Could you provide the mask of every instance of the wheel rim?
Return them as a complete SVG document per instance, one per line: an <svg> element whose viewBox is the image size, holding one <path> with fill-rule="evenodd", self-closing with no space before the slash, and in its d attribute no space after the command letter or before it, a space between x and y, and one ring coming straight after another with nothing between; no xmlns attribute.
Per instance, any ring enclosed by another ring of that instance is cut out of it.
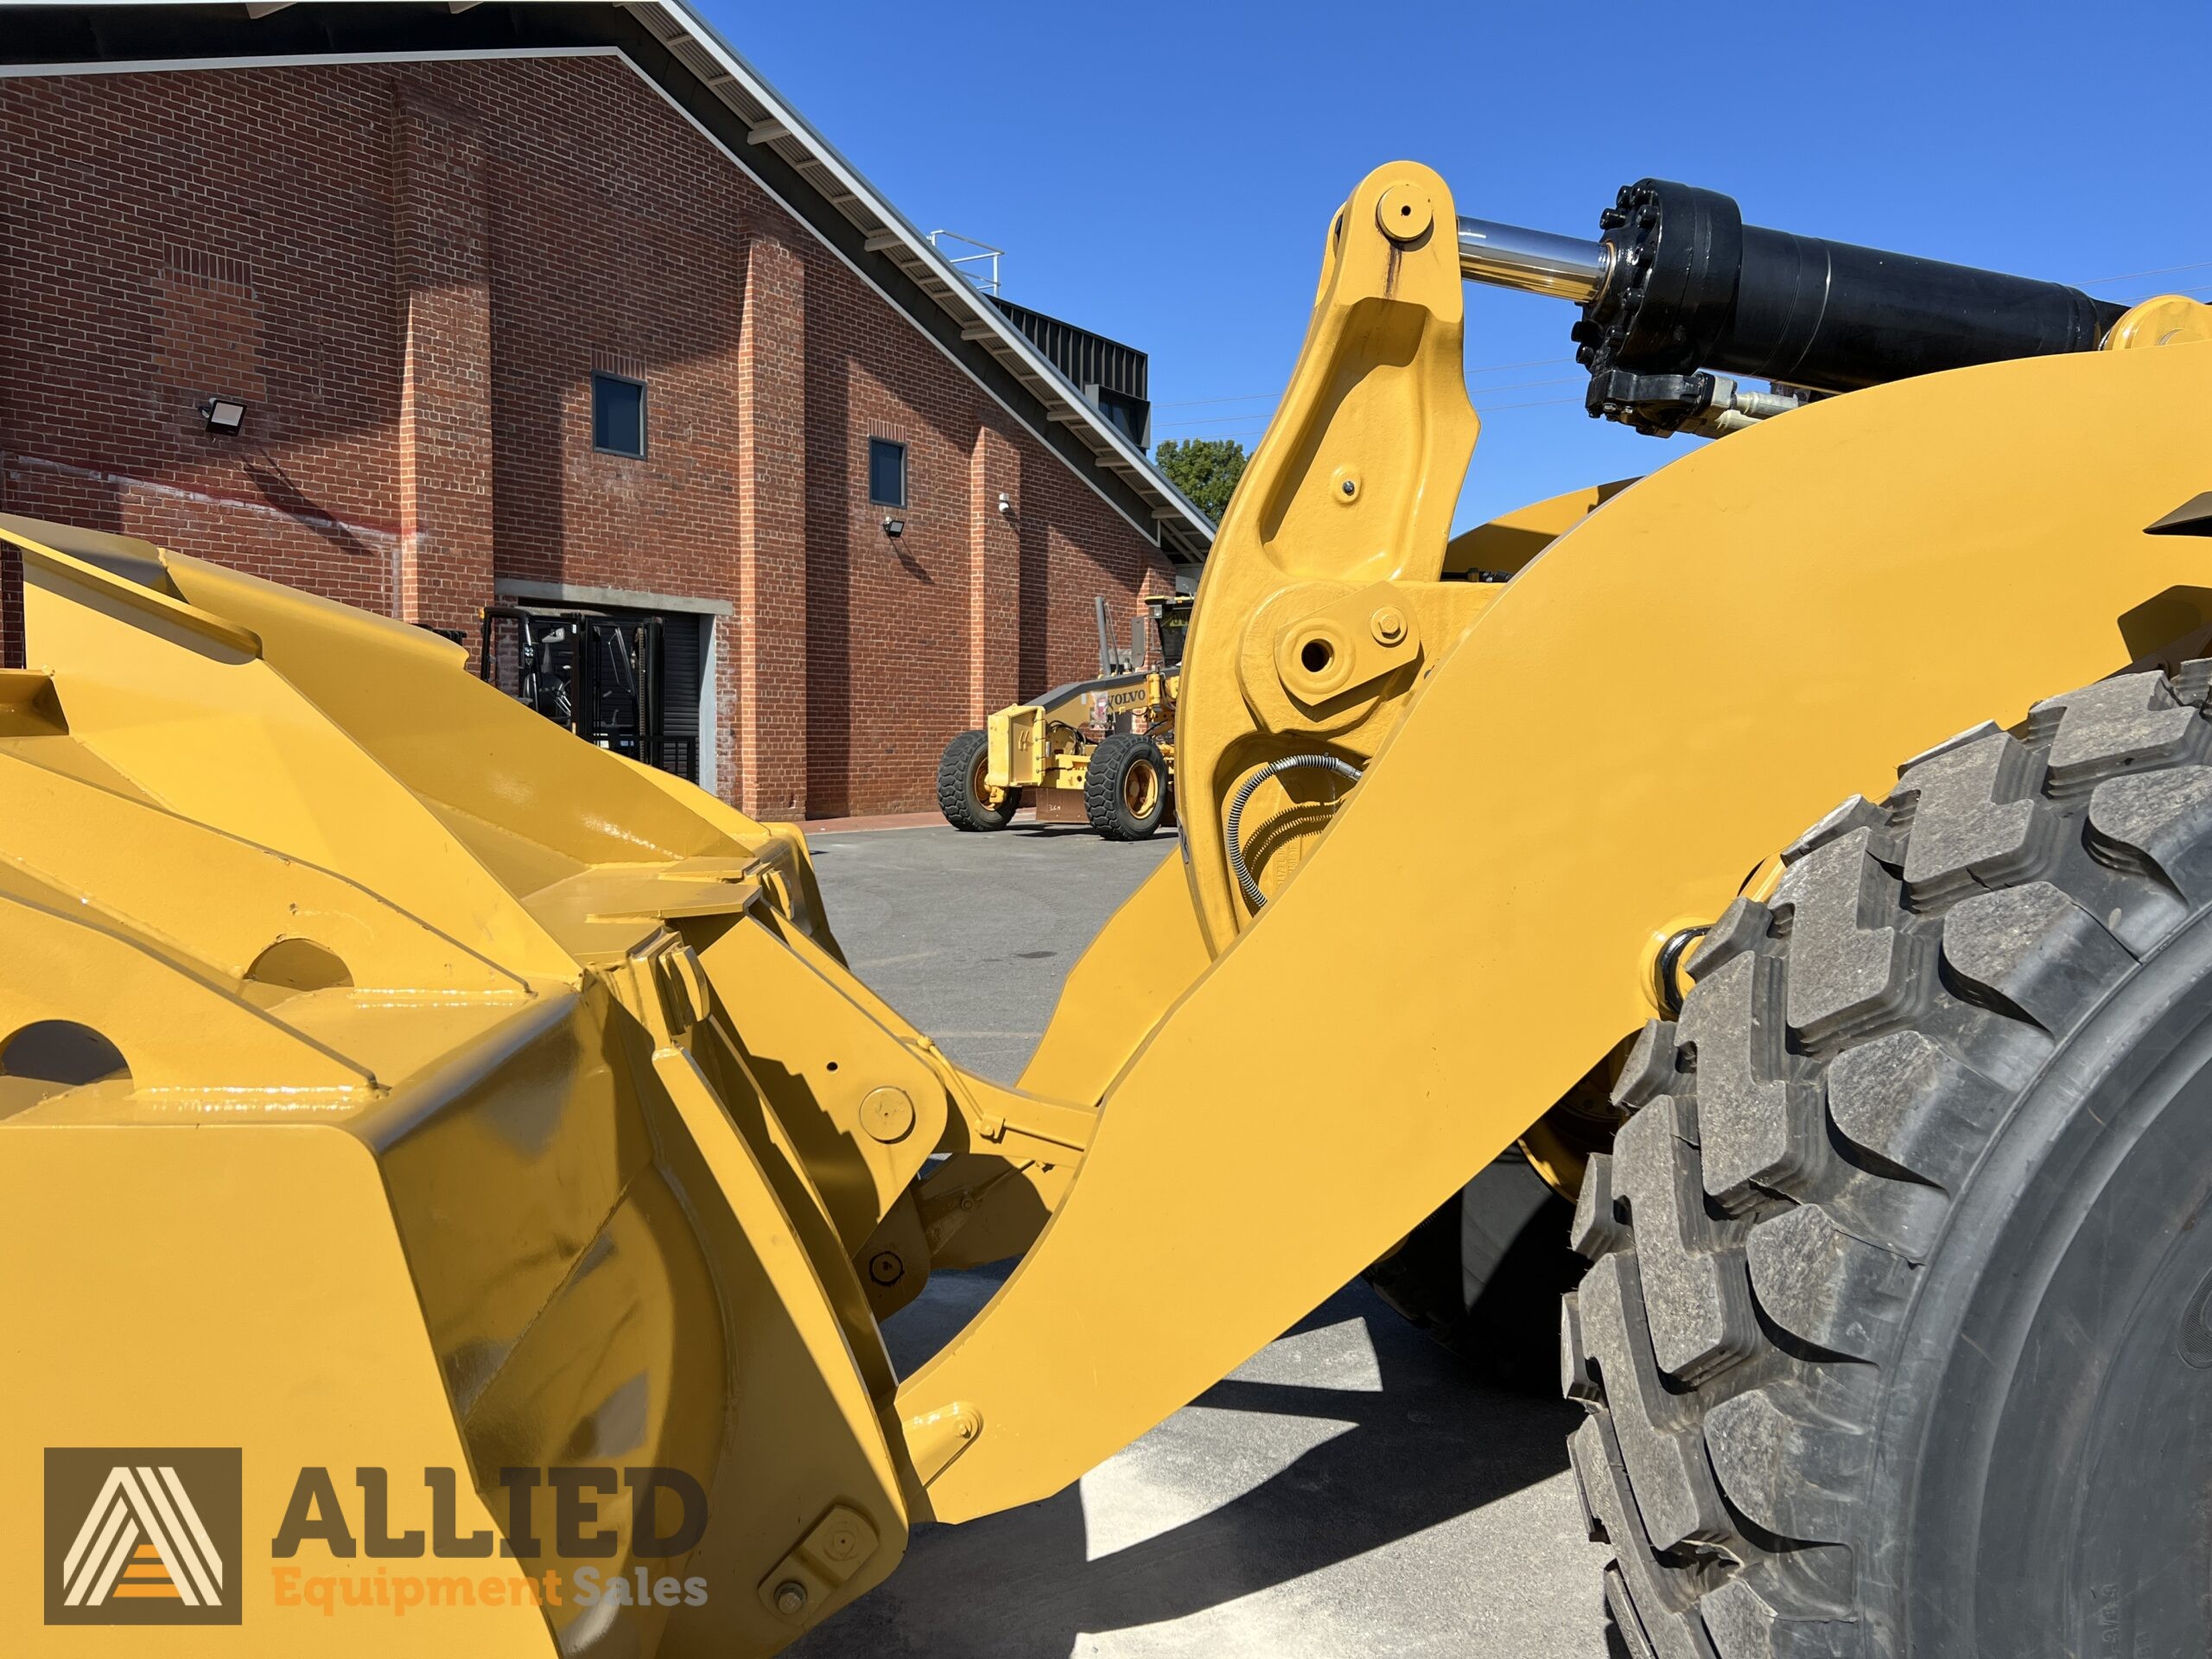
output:
<svg viewBox="0 0 2212 1659"><path fill-rule="evenodd" d="M1121 787L1123 805L1132 817L1141 820L1150 816L1157 804L1159 794L1158 772L1149 761L1141 760L1132 763L1125 772Z"/></svg>
<svg viewBox="0 0 2212 1659"><path fill-rule="evenodd" d="M972 764L969 777L969 791L972 798L984 810L995 811L999 809L1004 791L989 787L987 782L988 766L988 752L980 752Z"/></svg>

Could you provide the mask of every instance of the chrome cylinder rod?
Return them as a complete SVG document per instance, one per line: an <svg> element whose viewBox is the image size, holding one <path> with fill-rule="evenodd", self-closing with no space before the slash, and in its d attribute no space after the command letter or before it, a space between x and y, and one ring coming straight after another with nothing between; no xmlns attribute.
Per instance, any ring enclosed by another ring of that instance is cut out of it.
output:
<svg viewBox="0 0 2212 1659"><path fill-rule="evenodd" d="M1604 288L1614 251L1605 243L1554 234L1464 216L1457 220L1460 264L1463 277L1497 286L1561 297L1579 304L1588 302Z"/></svg>

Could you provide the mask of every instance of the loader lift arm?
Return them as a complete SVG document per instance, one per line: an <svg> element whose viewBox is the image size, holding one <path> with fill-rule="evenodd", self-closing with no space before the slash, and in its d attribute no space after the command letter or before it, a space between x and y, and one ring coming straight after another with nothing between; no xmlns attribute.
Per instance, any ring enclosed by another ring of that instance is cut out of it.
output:
<svg viewBox="0 0 2212 1659"><path fill-rule="evenodd" d="M1122 1004L1135 1035L1102 1091L1099 1134L1039 1241L976 1321L899 1390L908 1421L956 1408L978 1427L927 1485L931 1514L953 1520L1046 1496L1154 1423L1296 1319L1529 1128L1656 1011L1653 960L1669 937L1715 916L1779 845L1854 786L1876 786L1897 756L2132 660L2129 619L2160 595L2193 626L2212 620L2188 567L2141 530L2201 489L2212 351L2114 349L2206 339L2203 307L2159 300L2113 323L2102 352L2058 350L1881 385L1799 408L1612 493L1505 583L1470 582L1445 570L1450 512L1477 430L1461 378L1461 257L1449 192L1434 173L1404 163L1370 175L1331 225L1313 321L1283 403L1234 499L1205 574L1185 660L1179 734L1185 872L1211 961L1190 985ZM1249 820L1286 828L1248 840L1264 906L1240 892L1224 844L1226 805L1255 768L1306 753L1338 756L1364 773L1339 804L1321 772L1289 772L1259 786ZM1949 642L1934 672L1905 682L1885 671L1901 598L1915 627ZM1815 753L1789 741L1808 725L1834 735ZM1162 1294L1203 1264L1204 1295ZM2086 475L2113 482L2093 498L2067 482ZM1666 688L1648 703L1623 700L1623 688Z"/></svg>

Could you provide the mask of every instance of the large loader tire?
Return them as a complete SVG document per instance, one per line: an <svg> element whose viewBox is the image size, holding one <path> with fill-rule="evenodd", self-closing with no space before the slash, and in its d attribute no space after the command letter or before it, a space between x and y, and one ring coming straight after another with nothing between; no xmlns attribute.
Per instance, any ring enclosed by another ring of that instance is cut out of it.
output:
<svg viewBox="0 0 2212 1659"><path fill-rule="evenodd" d="M2202 709L2212 663L2126 675L2038 706L2012 734L1984 727L1910 762L1884 804L1851 800L1797 842L1770 906L1738 899L1690 962L1697 979L1676 1023L1653 1023L1630 1054L1616 1097L1634 1112L1591 1170L1575 1212L1575 1244L1593 1263L1564 1312L1565 1389L1588 1409L1570 1447L1593 1535L1613 1546L1605 1592L1629 1649L1660 1659L2195 1654L2212 1651L2212 725Z"/></svg>
<svg viewBox="0 0 2212 1659"><path fill-rule="evenodd" d="M1147 838L1158 829L1166 813L1169 787L1169 767L1158 744L1147 735L1116 733L1103 738L1090 756L1085 775L1085 813L1095 830L1105 838L1129 842Z"/></svg>
<svg viewBox="0 0 2212 1659"><path fill-rule="evenodd" d="M1019 791L993 791L985 782L988 762L988 734L978 729L957 734L944 749L938 774L937 790L941 812L954 828L965 831L1001 830L1010 823L1019 804Z"/></svg>

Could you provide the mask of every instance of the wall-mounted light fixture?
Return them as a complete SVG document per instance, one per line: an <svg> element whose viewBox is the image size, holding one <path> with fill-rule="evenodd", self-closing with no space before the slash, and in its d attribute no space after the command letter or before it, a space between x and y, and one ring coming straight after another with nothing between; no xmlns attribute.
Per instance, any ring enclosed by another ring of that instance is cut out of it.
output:
<svg viewBox="0 0 2212 1659"><path fill-rule="evenodd" d="M1007 492L1001 491L998 495L997 510L1002 516L1011 519L1014 513L1014 507Z"/></svg>
<svg viewBox="0 0 2212 1659"><path fill-rule="evenodd" d="M197 411L203 416L207 432L224 435L235 435L240 431L248 406L243 401L212 397L197 405Z"/></svg>
<svg viewBox="0 0 2212 1659"><path fill-rule="evenodd" d="M906 526L905 518L896 516L887 515L881 520L881 526L887 537L896 538L903 535Z"/></svg>

